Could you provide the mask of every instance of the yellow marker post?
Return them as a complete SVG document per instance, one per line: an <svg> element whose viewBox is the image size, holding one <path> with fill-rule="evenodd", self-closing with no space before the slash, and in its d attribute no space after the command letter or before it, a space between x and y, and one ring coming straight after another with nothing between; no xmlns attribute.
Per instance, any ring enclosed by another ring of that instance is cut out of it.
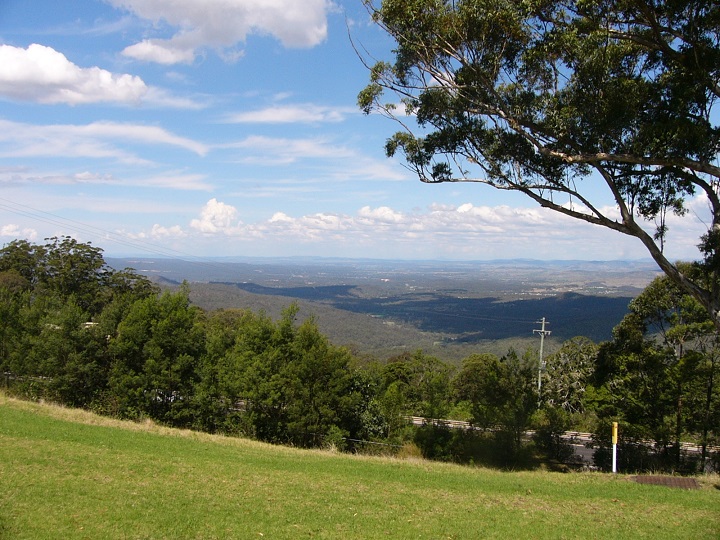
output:
<svg viewBox="0 0 720 540"><path fill-rule="evenodd" d="M618 422L613 422L612 429L612 443L613 447L612 462L612 472L615 473L617 472L617 453L618 431Z"/></svg>

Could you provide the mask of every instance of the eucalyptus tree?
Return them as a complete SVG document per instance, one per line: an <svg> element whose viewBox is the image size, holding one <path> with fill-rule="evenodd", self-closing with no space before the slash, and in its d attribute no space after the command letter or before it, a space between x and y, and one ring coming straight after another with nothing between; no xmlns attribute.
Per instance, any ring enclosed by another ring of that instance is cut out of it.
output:
<svg viewBox="0 0 720 540"><path fill-rule="evenodd" d="M451 396L451 381L454 370L452 366L435 357L424 354L420 349L412 353L406 352L389 359L382 371L384 381L385 391L390 391L389 398L398 392L402 395L400 400L404 405L404 414L436 419L445 417L450 408ZM390 399L388 403L393 402L398 403L397 396Z"/></svg>
<svg viewBox="0 0 720 540"><path fill-rule="evenodd" d="M0 284L8 284L11 277L15 288L32 288L37 284L41 277L41 262L45 256L45 248L32 244L26 240L14 240L0 248L0 274L4 277L0 280Z"/></svg>
<svg viewBox="0 0 720 540"><path fill-rule="evenodd" d="M494 430L496 434L509 437L510 448L514 451L520 447L522 436L529 426L531 417L537 406L537 397L533 383L536 366L528 354L521 357L511 350L501 358L489 353L474 354L465 359L454 381L454 387L457 399L468 403L472 417L471 421L478 428L485 430Z"/></svg>
<svg viewBox="0 0 720 540"><path fill-rule="evenodd" d="M17 291L31 289L33 298L43 295L57 294L61 298L72 299L91 316L96 316L105 308L107 304L121 296L132 297L145 297L156 294L159 289L151 281L128 268L117 271L112 269L104 259L102 249L89 243L80 242L69 236L47 238L45 245L36 245L24 240L14 240L0 249L0 287Z"/></svg>
<svg viewBox="0 0 720 540"><path fill-rule="evenodd" d="M667 370L673 386L675 426L675 441L679 441L683 431L699 432L702 448L703 462L707 455L707 448L711 432L720 437L720 396L716 382L720 372L720 353L717 333L710 319L696 300L663 276L655 279L630 305L630 310L643 324L642 328L646 334L654 337L658 344L666 349L671 360ZM698 271L688 266L685 270L690 274Z"/></svg>
<svg viewBox="0 0 720 540"><path fill-rule="evenodd" d="M720 394L717 383L720 367L720 352L715 328L707 313L697 301L664 275L655 279L629 306L629 312L615 329L613 341L601 346L595 373L596 383L599 389L595 406L600 417L624 420L626 433L634 433L637 439L653 439L675 466L681 463L680 441L684 435L691 435L700 440L703 449L702 462L708 457L707 449L720 435ZM690 266L679 266L691 275L699 271Z"/></svg>
<svg viewBox="0 0 720 540"><path fill-rule="evenodd" d="M498 357L491 353L474 354L463 360L462 366L453 382L457 399L469 403L472 423L478 428L487 430L499 423L501 414L500 407L506 401L503 366Z"/></svg>
<svg viewBox="0 0 720 540"><path fill-rule="evenodd" d="M14 240L0 248L0 368L20 380L24 377L32 377L49 397L67 404L88 406L106 389L109 365L108 336L115 335L117 327L134 301L157 294L157 288L148 280L129 269L114 271L105 262L100 248L65 237L47 238L45 245L36 245L24 240ZM36 397L43 393L32 391Z"/></svg>
<svg viewBox="0 0 720 540"><path fill-rule="evenodd" d="M718 103L720 96L720 6L712 0L363 0L375 22L397 42L393 61L368 62L371 83L358 95L359 104L365 112L379 111L399 121L403 128L386 142L387 155L404 154L408 166L426 183L477 182L499 189L521 192L545 208L637 238L661 268L674 281L703 305L720 331L720 168L717 163L720 138ZM699 243L698 258L712 279L706 285L692 278L666 257L663 249L668 233L668 215L686 215L688 198L700 194L709 202L711 216ZM615 201L609 211L604 202Z"/></svg>
<svg viewBox="0 0 720 540"><path fill-rule="evenodd" d="M105 262L102 249L91 244L79 242L70 236L48 238L43 250L44 256L41 262L41 285L65 298L74 297L79 306L88 311L93 315L99 312L102 308L102 298L101 291L105 286L107 278L112 274L112 270Z"/></svg>
<svg viewBox="0 0 720 540"><path fill-rule="evenodd" d="M596 344L586 337L579 336L564 342L559 350L547 358L546 368L543 373L542 398L549 405L559 407L569 413L581 413L585 411L585 395L587 388L591 381L598 349Z"/></svg>

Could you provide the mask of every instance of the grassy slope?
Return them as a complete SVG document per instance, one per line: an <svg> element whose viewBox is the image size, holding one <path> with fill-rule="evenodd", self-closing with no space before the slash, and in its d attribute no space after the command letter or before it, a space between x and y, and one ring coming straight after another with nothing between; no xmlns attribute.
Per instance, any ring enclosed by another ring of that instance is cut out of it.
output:
<svg viewBox="0 0 720 540"><path fill-rule="evenodd" d="M468 538L717 538L720 531L720 492L709 485L696 492L635 484L625 477L596 474L508 473L415 461L405 461L296 450L247 441L165 429L152 425L121 423L82 412L17 401L0 395L0 538Z"/></svg>

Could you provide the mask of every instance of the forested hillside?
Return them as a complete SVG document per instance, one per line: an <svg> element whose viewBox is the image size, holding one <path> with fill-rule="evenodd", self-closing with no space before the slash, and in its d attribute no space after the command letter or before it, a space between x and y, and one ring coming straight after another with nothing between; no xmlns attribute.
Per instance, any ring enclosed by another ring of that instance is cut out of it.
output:
<svg viewBox="0 0 720 540"><path fill-rule="evenodd" d="M332 446L350 451L394 451L410 447L432 459L508 467L532 467L541 462L573 464L573 456L561 434L571 428L595 432L595 465L609 467L609 424L615 420L622 426L621 463L624 470L668 470L692 472L717 464L716 446L720 429L719 357L715 334L703 308L663 278L657 278L629 306L611 341L597 343L584 336L566 340L540 362L535 348L511 348L499 354L474 352L454 363L421 346L386 356L363 355L332 342L320 329L316 319L301 314L299 304L287 303L280 316L245 308L204 310L191 302L192 286L186 283L164 292L132 269L114 270L107 265L99 248L66 237L49 239L44 246L17 240L0 249L0 366L8 392L30 398L50 400L122 418L151 418L166 425L238 435L303 447ZM688 454L680 443L686 440L698 442L702 451ZM453 429L443 418L466 421L465 429ZM408 417L426 418L419 426L409 423Z"/></svg>
<svg viewBox="0 0 720 540"><path fill-rule="evenodd" d="M507 338L479 339L471 341L459 339L455 335L430 329L424 330L417 327L415 318L410 320L393 317L351 311L336 307L330 303L300 299L296 297L277 294L257 294L245 291L234 284L223 284L191 283L190 299L192 303L207 310L244 308L266 313L275 319L279 318L286 307L292 303L299 306L298 320L313 316L320 331L336 344L348 347L357 355L378 358L386 358L405 352L412 353L420 348L457 365L471 353L488 352L501 355L512 347L521 350L531 347L537 348L539 341L532 333L532 325L526 324L519 330L515 328L517 334ZM549 352L558 347L562 340L551 337L547 343Z"/></svg>
<svg viewBox="0 0 720 540"><path fill-rule="evenodd" d="M549 322L552 333L545 344L551 352L564 341L578 335L584 335L598 342L612 338L612 329L627 312L628 303L659 273L650 262L514 261L383 261L335 259L246 259L242 262L217 260L190 262L162 259L111 259L116 269L130 265L159 283L174 287L186 279L192 283L191 301L207 311L241 307L264 311L277 318L289 303L296 302L302 307L300 316L314 315L321 330L337 345L346 345L361 354L385 356L404 351L412 352L419 347L456 362L475 352L502 354L512 347L522 350L539 344L533 332L542 316Z"/></svg>

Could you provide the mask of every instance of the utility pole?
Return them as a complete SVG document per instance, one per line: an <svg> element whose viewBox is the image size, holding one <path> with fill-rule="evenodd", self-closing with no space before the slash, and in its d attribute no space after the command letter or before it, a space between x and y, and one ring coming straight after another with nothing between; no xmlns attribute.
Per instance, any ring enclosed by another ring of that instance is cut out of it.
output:
<svg viewBox="0 0 720 540"><path fill-rule="evenodd" d="M542 384L541 380L542 372L545 366L543 355L544 337L551 334L551 331L545 329L545 325L550 323L543 317L541 321L537 321L537 323L542 325L540 330L534 329L532 333L536 333L540 335L540 348L539 355L538 378L537 382L538 396L538 406L540 406L541 400L541 388Z"/></svg>

